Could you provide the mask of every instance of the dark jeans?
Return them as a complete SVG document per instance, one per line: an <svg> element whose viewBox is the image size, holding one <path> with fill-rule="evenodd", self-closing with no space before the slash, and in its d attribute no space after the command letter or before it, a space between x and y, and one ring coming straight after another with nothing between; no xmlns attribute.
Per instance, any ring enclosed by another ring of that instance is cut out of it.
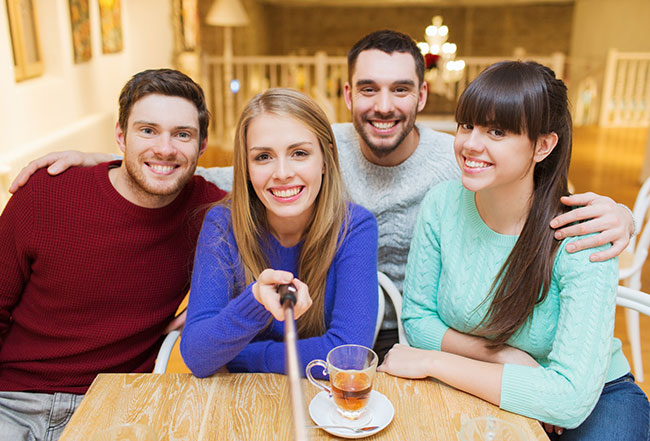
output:
<svg viewBox="0 0 650 441"><path fill-rule="evenodd" d="M560 436L549 434L550 439L554 441L575 441L579 440L600 441L650 441L650 405L645 394L634 381L633 375L629 373L621 377L605 384L599 400L591 414L581 425L574 429L567 430Z"/></svg>
<svg viewBox="0 0 650 441"><path fill-rule="evenodd" d="M378 364L381 364L387 352L391 349L394 344L398 343L398 329L390 330L380 330L373 348L374 352L377 353L379 361Z"/></svg>

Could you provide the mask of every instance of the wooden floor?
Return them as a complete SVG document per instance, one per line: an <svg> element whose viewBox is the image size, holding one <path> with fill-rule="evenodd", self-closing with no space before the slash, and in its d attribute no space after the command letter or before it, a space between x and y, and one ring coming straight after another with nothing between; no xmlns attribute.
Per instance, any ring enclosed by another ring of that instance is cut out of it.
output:
<svg viewBox="0 0 650 441"><path fill-rule="evenodd" d="M570 178L577 192L591 191L611 197L632 207L637 193L640 187L639 177L649 129L604 129L596 127L576 127L574 133L574 147L570 172ZM641 316L642 341L644 364L647 380L641 386L650 396L650 317ZM225 165L230 163L232 155L215 148L208 148L199 163L204 166ZM623 349L631 364L631 356L626 335L624 313L617 311L615 335L623 342ZM176 348L169 365L168 372L188 372ZM643 279L643 286L646 291L650 291L650 263L644 268Z"/></svg>

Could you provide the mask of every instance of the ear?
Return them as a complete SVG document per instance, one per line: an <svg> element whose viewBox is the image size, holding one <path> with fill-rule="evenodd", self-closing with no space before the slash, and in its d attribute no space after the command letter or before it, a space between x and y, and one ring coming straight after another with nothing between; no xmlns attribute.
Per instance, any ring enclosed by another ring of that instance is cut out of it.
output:
<svg viewBox="0 0 650 441"><path fill-rule="evenodd" d="M201 156L204 152L208 145L208 139L207 134L205 138L199 148L199 156Z"/></svg>
<svg viewBox="0 0 650 441"><path fill-rule="evenodd" d="M422 84L420 87L418 97L418 104L417 111L418 113L423 110L426 104L428 96L428 83L424 80Z"/></svg>
<svg viewBox="0 0 650 441"><path fill-rule="evenodd" d="M533 159L536 163L543 161L553 150L556 146L558 142L558 136L554 131L549 134L541 135L538 139L535 146L535 150L534 154Z"/></svg>
<svg viewBox="0 0 650 441"><path fill-rule="evenodd" d="M115 129L116 139L118 145L120 149L124 154L125 151L125 133L121 127L120 128L119 122L118 122Z"/></svg>
<svg viewBox="0 0 650 441"><path fill-rule="evenodd" d="M352 110L351 85L347 81L344 86L344 97L345 103L347 107L350 112Z"/></svg>

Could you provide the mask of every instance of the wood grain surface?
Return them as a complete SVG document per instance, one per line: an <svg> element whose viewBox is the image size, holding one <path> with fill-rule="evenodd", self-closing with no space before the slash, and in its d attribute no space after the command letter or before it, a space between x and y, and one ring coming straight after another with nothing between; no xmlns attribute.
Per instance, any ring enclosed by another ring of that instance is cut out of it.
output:
<svg viewBox="0 0 650 441"><path fill-rule="evenodd" d="M191 440L201 441L216 440L289 440L293 437L287 380L286 376L274 374L216 374L210 378L200 379L188 374L101 374L96 379L61 437L61 441L86 441L96 432L120 424L143 424L152 427L160 441ZM373 388L389 397L395 409L395 417L387 428L365 440L458 440L458 433L462 423L474 417L492 415L516 424L527 434L528 440L548 440L537 421L503 411L484 401L433 380L406 380L378 372ZM303 392L306 406L319 390L303 379ZM309 431L312 440L340 439L316 428Z"/></svg>

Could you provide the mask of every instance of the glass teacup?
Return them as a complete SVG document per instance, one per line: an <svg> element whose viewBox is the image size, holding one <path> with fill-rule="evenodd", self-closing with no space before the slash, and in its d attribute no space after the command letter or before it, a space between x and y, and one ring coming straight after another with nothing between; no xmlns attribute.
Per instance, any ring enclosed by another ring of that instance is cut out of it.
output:
<svg viewBox="0 0 650 441"><path fill-rule="evenodd" d="M371 395L372 385L375 376L378 360L376 353L367 347L352 344L339 346L331 350L326 357L327 361L317 359L310 362L306 368L306 374L309 381L314 385L326 391L333 400L339 414L348 419L355 420L364 415ZM324 368L324 374L330 376L331 389L315 380L311 374L313 366L320 366Z"/></svg>

